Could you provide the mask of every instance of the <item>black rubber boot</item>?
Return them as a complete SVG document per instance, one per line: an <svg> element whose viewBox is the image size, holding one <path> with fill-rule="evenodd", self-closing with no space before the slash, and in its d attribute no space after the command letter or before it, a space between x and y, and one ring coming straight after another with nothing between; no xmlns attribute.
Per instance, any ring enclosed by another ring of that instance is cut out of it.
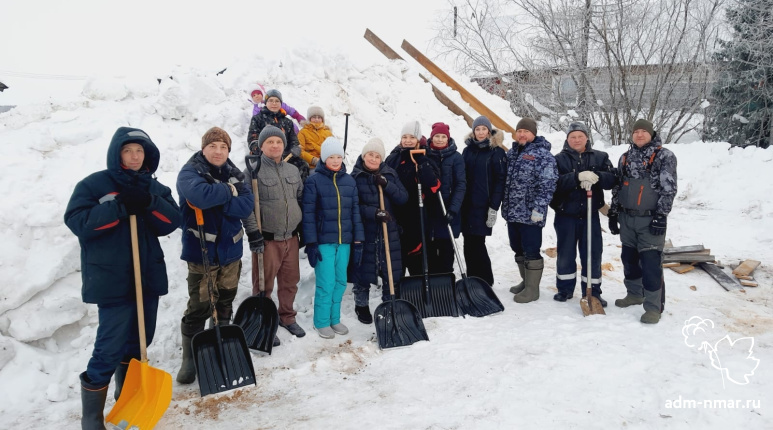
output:
<svg viewBox="0 0 773 430"><path fill-rule="evenodd" d="M115 388L114 395L115 401L119 398L122 390L128 369L130 363L121 362L117 368L114 374Z"/></svg>
<svg viewBox="0 0 773 430"><path fill-rule="evenodd" d="M108 385L101 387L95 387L88 379L85 372L80 374L81 386L82 414L81 426L82 424L82 430L105 430L104 419L104 408L108 391Z"/></svg>
<svg viewBox="0 0 773 430"><path fill-rule="evenodd" d="M521 256L522 257L515 256L515 261L519 269L519 271L522 281L518 284L510 288L510 292L514 294L520 293L525 287L525 257Z"/></svg>
<svg viewBox="0 0 773 430"><path fill-rule="evenodd" d="M196 372L192 348L192 338L198 333L203 330L203 323L200 325L196 325L181 323L182 347L182 364L176 378L177 382L184 384L189 384L194 382L196 377Z"/></svg>
<svg viewBox="0 0 773 430"><path fill-rule="evenodd" d="M564 292L557 292L559 293L555 294L553 298L555 301L564 302L569 299L573 299L573 294L568 293Z"/></svg>
<svg viewBox="0 0 773 430"><path fill-rule="evenodd" d="M373 324L373 319L371 313L368 306L355 306L355 312L357 316L359 321L364 324Z"/></svg>

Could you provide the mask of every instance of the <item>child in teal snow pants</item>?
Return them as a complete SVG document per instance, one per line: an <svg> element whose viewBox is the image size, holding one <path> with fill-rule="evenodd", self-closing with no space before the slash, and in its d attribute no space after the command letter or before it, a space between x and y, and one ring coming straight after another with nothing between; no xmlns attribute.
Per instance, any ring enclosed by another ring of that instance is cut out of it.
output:
<svg viewBox="0 0 773 430"><path fill-rule="evenodd" d="M306 243L305 251L311 266L315 269L316 285L314 304L314 327L321 337L328 339L348 333L348 328L340 322L340 308L347 281L347 269L351 256L352 264L361 265L364 234L358 202L358 194L355 180L347 173L343 160L344 153L343 146L339 140L329 136L322 144L320 157L321 163L317 165L315 173L309 176L304 185L303 200L303 230Z"/></svg>

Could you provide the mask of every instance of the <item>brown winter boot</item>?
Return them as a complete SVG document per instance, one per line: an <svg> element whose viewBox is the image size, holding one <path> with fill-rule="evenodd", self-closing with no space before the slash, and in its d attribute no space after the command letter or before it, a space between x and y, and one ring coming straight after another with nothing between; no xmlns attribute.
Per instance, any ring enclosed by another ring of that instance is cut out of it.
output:
<svg viewBox="0 0 773 430"><path fill-rule="evenodd" d="M525 277L524 281L525 285L524 290L514 296L514 301L518 303L528 303L537 300L539 297L539 285L542 275L544 267L544 260L541 258L537 260L529 260L525 261Z"/></svg>
<svg viewBox="0 0 773 430"><path fill-rule="evenodd" d="M622 299L615 300L615 306L623 308L635 305L639 305L644 302L642 278L632 279L632 280L627 279L623 280L627 290L627 295Z"/></svg>
<svg viewBox="0 0 773 430"><path fill-rule="evenodd" d="M646 324L655 324L659 322L661 315L661 296L662 288L655 291L644 290L644 305L645 313L641 316L640 321Z"/></svg>
<svg viewBox="0 0 773 430"><path fill-rule="evenodd" d="M524 283L525 275L525 257L521 256L515 256L515 261L519 269L520 274L522 281L518 284L510 288L510 292L514 294L520 293L525 287L525 281Z"/></svg>

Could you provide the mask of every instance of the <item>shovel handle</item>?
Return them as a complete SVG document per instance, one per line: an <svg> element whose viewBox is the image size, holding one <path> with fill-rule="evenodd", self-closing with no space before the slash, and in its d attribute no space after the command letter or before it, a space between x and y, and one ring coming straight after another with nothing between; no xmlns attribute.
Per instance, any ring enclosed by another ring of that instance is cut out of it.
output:
<svg viewBox="0 0 773 430"><path fill-rule="evenodd" d="M137 225L136 215L130 215L129 219L130 223L130 229L133 263L135 286L135 292L137 304L137 311L139 334L139 341L141 357L141 363L148 363L147 354L146 335L145 331L144 310L141 275L141 268L140 264Z"/></svg>
<svg viewBox="0 0 773 430"><path fill-rule="evenodd" d="M389 286L390 296L394 297L394 286L392 270L391 257L389 243L387 222L382 222L382 226L384 239L385 251L385 257L387 265L387 271ZM383 191L381 185L377 185L379 193L379 205L380 210L385 211L385 206L384 202Z"/></svg>
<svg viewBox="0 0 773 430"><path fill-rule="evenodd" d="M193 205L190 201L186 200L188 206L194 210L198 230L200 245L202 252L202 261L207 279L208 291L214 324L216 326L218 322L214 296L214 290L212 276L210 269L206 241L206 234L204 228L204 222L203 211L199 208Z"/></svg>
<svg viewBox="0 0 773 430"><path fill-rule="evenodd" d="M424 149L414 149L409 151L411 160L416 166L417 172L418 170L418 164L415 159L413 155L418 154L426 155L426 150Z"/></svg>
<svg viewBox="0 0 773 430"><path fill-rule="evenodd" d="M260 211L259 195L258 186L258 181L256 177L252 177L252 185L254 197L254 213L256 220L258 231L262 234L261 218ZM265 291L264 281L265 281L264 275L263 264L263 252L257 254L258 262L258 279L260 293Z"/></svg>

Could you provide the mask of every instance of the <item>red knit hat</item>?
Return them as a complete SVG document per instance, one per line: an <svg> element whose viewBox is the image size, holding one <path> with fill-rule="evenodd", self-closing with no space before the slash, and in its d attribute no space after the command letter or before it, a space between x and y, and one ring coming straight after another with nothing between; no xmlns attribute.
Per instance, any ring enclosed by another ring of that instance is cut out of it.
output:
<svg viewBox="0 0 773 430"><path fill-rule="evenodd" d="M441 122L437 122L432 125L431 134L430 132L429 140L431 143L435 134L442 134L446 135L449 139L451 138L450 133L450 129L449 125Z"/></svg>

